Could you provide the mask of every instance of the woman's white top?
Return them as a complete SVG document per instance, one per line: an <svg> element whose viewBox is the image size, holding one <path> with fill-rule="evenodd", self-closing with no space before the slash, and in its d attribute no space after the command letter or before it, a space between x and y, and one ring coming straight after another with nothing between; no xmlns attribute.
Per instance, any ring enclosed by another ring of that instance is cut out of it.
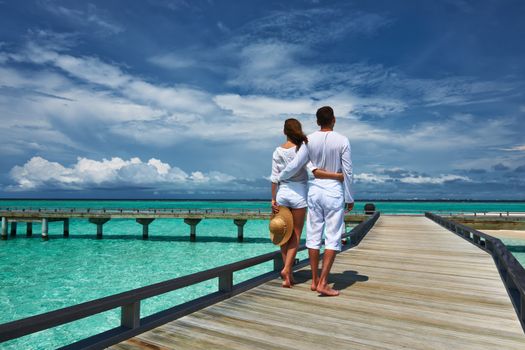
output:
<svg viewBox="0 0 525 350"><path fill-rule="evenodd" d="M279 183L279 175L286 167L296 156L296 147L288 148L289 149L278 146L275 150L273 154L272 161L272 172L270 177L271 183ZM298 172L289 178L280 182L284 183L291 182L302 182L306 183L308 179L307 171L305 165ZM304 145L300 146L304 148Z"/></svg>

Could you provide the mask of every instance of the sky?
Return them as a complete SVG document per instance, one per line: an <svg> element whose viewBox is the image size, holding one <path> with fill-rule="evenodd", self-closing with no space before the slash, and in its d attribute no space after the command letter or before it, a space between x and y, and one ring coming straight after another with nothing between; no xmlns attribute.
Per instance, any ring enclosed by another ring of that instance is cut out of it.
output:
<svg viewBox="0 0 525 350"><path fill-rule="evenodd" d="M270 199L271 156L275 148L286 140L282 132L284 119L299 118L306 133L316 131L315 111L326 104L333 107L336 117L335 130L350 138L354 171L353 195L358 199L525 199L525 1L504 0L268 1L184 0L100 1L2 0L0 4L0 198L153 198Z"/></svg>

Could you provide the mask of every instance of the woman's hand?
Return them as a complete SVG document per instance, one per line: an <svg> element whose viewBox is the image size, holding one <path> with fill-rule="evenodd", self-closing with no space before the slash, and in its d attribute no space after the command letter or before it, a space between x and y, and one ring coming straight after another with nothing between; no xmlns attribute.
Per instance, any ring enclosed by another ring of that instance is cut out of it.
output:
<svg viewBox="0 0 525 350"><path fill-rule="evenodd" d="M335 173L327 171L323 169L318 168L312 171L315 178L322 179L330 179L337 180L343 182L344 178L342 173Z"/></svg>
<svg viewBox="0 0 525 350"><path fill-rule="evenodd" d="M275 201L277 200L272 200L271 202L272 212L273 214L277 214L279 211L279 206L277 202Z"/></svg>

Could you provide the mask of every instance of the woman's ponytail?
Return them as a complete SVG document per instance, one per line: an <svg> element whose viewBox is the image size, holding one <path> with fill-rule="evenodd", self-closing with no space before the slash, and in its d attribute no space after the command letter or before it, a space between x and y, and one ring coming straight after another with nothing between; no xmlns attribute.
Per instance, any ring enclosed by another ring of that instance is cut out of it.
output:
<svg viewBox="0 0 525 350"><path fill-rule="evenodd" d="M285 120L284 129L284 134L298 147L295 149L299 150L299 149L303 143L307 144L308 140L305 134L303 133L301 123L297 119L292 118Z"/></svg>

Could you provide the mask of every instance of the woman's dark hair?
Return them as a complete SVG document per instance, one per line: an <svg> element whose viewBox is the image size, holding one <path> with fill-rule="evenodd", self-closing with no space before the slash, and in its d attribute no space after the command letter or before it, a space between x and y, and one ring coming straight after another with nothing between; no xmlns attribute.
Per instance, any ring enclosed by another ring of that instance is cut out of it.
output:
<svg viewBox="0 0 525 350"><path fill-rule="evenodd" d="M303 142L306 144L309 142L305 134L303 133L301 123L297 119L291 118L285 121L284 126L284 134L298 147L296 148L298 151Z"/></svg>
<svg viewBox="0 0 525 350"><path fill-rule="evenodd" d="M316 114L317 120L318 125L322 127L326 127L330 125L334 119L334 112L332 108L328 106L325 106L318 109Z"/></svg>

